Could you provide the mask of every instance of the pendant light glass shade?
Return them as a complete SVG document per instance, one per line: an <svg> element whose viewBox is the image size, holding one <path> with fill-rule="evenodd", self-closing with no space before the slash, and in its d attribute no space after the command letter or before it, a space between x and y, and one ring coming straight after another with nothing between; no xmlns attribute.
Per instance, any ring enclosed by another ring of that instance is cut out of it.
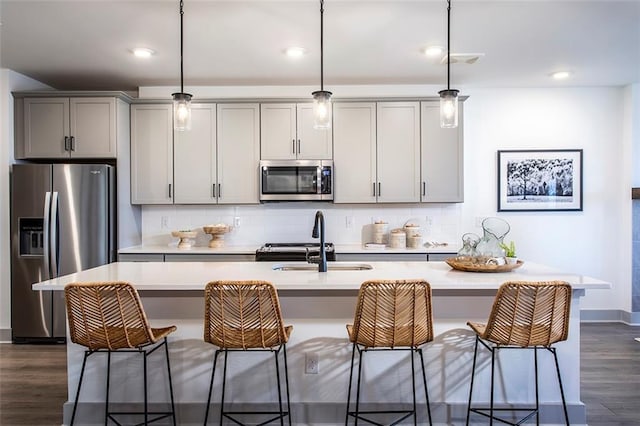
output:
<svg viewBox="0 0 640 426"><path fill-rule="evenodd" d="M173 101L173 113L174 131L187 131L191 129L191 102L192 94L184 93L183 62L183 17L184 13L183 8L183 0L181 0L179 5L180 15L180 92L172 93Z"/></svg>
<svg viewBox="0 0 640 426"><path fill-rule="evenodd" d="M441 128L454 128L458 126L458 95L459 91L455 89L450 89L450 26L451 4L451 0L447 0L447 89L439 91L440 99L440 124Z"/></svg>
<svg viewBox="0 0 640 426"><path fill-rule="evenodd" d="M179 131L187 131L191 129L191 94L183 93L173 93L173 108L174 130Z"/></svg>
<svg viewBox="0 0 640 426"><path fill-rule="evenodd" d="M440 98L440 126L443 128L454 128L458 126L458 95L459 91L455 89L447 89L439 92Z"/></svg>
<svg viewBox="0 0 640 426"><path fill-rule="evenodd" d="M323 26L324 0L320 0L320 75L321 79L320 90L312 92L313 100L314 129L331 129L332 113L332 104L331 99L332 93L324 90L323 79Z"/></svg>
<svg viewBox="0 0 640 426"><path fill-rule="evenodd" d="M331 93L330 91L316 91L312 93L313 99L314 99L313 104L314 129L331 129L332 108Z"/></svg>

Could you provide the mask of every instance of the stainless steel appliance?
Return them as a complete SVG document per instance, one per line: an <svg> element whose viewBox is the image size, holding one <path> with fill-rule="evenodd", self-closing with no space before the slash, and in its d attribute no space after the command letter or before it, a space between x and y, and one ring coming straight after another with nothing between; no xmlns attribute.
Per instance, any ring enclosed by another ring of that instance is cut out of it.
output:
<svg viewBox="0 0 640 426"><path fill-rule="evenodd" d="M115 172L113 166L96 164L17 164L12 167L11 182L11 316L12 338L14 342L65 342L65 309L63 292L34 291L30 288L33 283L91 268L115 261Z"/></svg>
<svg viewBox="0 0 640 426"><path fill-rule="evenodd" d="M256 250L256 261L303 261L307 260L307 256L317 256L319 253L320 243L267 243ZM325 247L326 257L328 261L336 261L335 249L333 243L325 243Z"/></svg>
<svg viewBox="0 0 640 426"><path fill-rule="evenodd" d="M317 200L328 201L333 200L333 163L329 160L262 160L260 164L260 201L296 201Z"/></svg>

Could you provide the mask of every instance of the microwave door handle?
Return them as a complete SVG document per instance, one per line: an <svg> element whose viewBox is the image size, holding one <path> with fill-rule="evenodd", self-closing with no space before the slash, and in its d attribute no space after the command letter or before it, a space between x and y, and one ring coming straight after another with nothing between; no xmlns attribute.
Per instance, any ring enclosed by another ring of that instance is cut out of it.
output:
<svg viewBox="0 0 640 426"><path fill-rule="evenodd" d="M51 212L51 221L50 225L51 235L51 243L50 260L51 266L52 278L58 277L58 231L57 227L58 209L58 191L52 193Z"/></svg>
<svg viewBox="0 0 640 426"><path fill-rule="evenodd" d="M322 170L323 170L321 166L318 166L317 169L317 184L316 193L318 194L322 194Z"/></svg>
<svg viewBox="0 0 640 426"><path fill-rule="evenodd" d="M43 221L43 275L44 273L43 279L47 280L51 278L50 263L50 252L49 248L50 237L49 233L50 227L51 194L51 192L47 191L44 198Z"/></svg>

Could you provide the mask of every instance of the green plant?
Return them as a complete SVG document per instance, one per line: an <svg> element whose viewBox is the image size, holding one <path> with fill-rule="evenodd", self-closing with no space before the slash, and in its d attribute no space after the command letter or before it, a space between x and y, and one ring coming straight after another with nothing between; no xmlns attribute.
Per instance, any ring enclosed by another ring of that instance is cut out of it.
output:
<svg viewBox="0 0 640 426"><path fill-rule="evenodd" d="M500 243L500 247L505 251L505 256L508 257L516 257L516 250L514 241L511 241L508 245L503 243Z"/></svg>

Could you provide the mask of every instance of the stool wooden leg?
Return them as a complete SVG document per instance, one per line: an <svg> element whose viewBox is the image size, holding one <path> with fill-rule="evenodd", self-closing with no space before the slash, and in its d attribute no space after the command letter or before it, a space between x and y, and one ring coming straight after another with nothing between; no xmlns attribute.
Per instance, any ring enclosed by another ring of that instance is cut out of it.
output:
<svg viewBox="0 0 640 426"><path fill-rule="evenodd" d="M424 364L423 353L421 348L417 349L417 350L420 356L422 371L423 380L426 400L426 404L429 422L430 426L433 424L432 421L430 406L430 402L427 384L425 368Z"/></svg>
<svg viewBox="0 0 640 426"><path fill-rule="evenodd" d="M474 382L475 371L477 358L478 346L479 339L477 335L476 338L474 350L474 355L473 359L471 377L469 395L469 400L467 414L466 422L466 426L469 426L469 422L471 409L472 399L472 394Z"/></svg>
<svg viewBox="0 0 640 426"><path fill-rule="evenodd" d="M167 370L169 382L169 386L171 403L171 409L173 422L173 426L176 426L176 420L175 407L173 391L172 382L168 347L167 339L165 336L164 340L165 352L167 366Z"/></svg>
<svg viewBox="0 0 640 426"><path fill-rule="evenodd" d="M287 400L288 420L289 426L291 426L292 422L291 418L292 416L290 405L290 394L289 390L288 369L287 359L286 348L286 344L283 344L284 370L285 368L285 381L287 390L286 397L287 395Z"/></svg>
<svg viewBox="0 0 640 426"><path fill-rule="evenodd" d="M548 348L553 354L555 362L557 375L563 404L563 408L565 417L566 425L570 426L569 418L568 413L565 397L562 383L560 371L558 360L555 348Z"/></svg>
<svg viewBox="0 0 640 426"><path fill-rule="evenodd" d="M216 363L220 350L216 350L214 356L213 362L213 366L210 383L208 396L206 409L204 421L204 425L206 425L208 421L208 418L211 401L212 392L214 380L215 371L216 367Z"/></svg>
<svg viewBox="0 0 640 426"><path fill-rule="evenodd" d="M348 424L349 414L350 402L350 398L352 383L352 379L354 362L356 349L356 343L354 343L352 349L352 353L350 370L349 383L348 389L347 406L345 420L345 426L349 425Z"/></svg>
<svg viewBox="0 0 640 426"><path fill-rule="evenodd" d="M111 353L111 351L107 351L107 361L106 384L106 391L105 406L105 410L104 425L106 426L108 425L109 413L109 403L110 375Z"/></svg>
<svg viewBox="0 0 640 426"><path fill-rule="evenodd" d="M85 351L82 367L76 394L70 425L73 426L76 413L77 406L80 392L84 374L87 358L88 357L90 353L89 351Z"/></svg>

